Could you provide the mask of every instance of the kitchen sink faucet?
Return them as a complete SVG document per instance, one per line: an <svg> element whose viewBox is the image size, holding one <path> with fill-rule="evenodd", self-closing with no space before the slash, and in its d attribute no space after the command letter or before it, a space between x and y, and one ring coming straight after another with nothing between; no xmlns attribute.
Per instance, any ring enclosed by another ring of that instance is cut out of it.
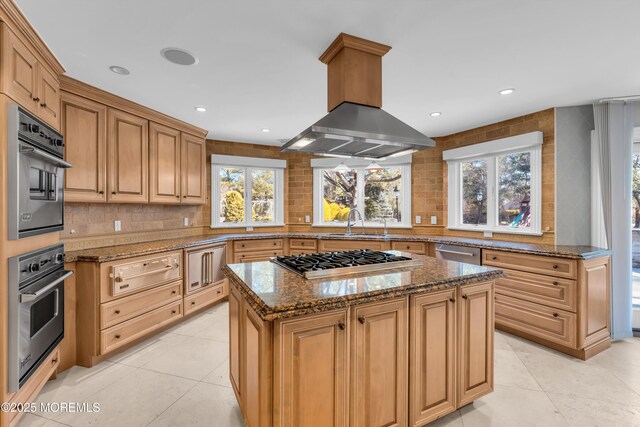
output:
<svg viewBox="0 0 640 427"><path fill-rule="evenodd" d="M362 234L365 234L365 230L363 217L357 209L351 209L349 212L347 220L347 235L352 235L351 226L352 228L351 220L352 222L352 216L357 216L353 214L355 214L359 217L361 222L362 228ZM357 219L353 217L353 221L355 221L354 226L356 222L357 224Z"/></svg>

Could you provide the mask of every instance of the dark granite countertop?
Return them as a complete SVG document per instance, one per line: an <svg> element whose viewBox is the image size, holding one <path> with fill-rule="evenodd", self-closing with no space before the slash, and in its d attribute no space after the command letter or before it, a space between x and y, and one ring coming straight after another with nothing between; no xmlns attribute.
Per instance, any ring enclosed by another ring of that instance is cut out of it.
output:
<svg viewBox="0 0 640 427"><path fill-rule="evenodd" d="M413 294L429 292L496 279L503 276L503 272L497 269L442 260L431 257L403 253L404 255L423 260L423 265L330 278L309 280L269 261L226 265L223 269L230 281L231 285L237 288L260 317L266 321L341 308L349 306Z"/></svg>
<svg viewBox="0 0 640 427"><path fill-rule="evenodd" d="M610 255L611 251L591 246L579 246L536 244L442 236L422 235L405 235L397 234L379 235L367 234L363 235L355 234L349 236L332 233L256 233L205 235L114 246L66 252L66 262L82 261L87 262L104 262L173 250L177 250L235 240L247 240L273 238L300 238L346 240L344 239L361 240L409 241L444 243L529 254L552 256L573 259L587 259Z"/></svg>

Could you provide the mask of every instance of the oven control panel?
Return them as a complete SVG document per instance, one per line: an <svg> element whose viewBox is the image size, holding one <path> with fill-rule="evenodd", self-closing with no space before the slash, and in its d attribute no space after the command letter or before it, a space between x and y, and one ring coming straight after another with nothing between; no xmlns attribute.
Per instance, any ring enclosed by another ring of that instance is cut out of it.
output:
<svg viewBox="0 0 640 427"><path fill-rule="evenodd" d="M60 158L64 158L64 140L62 135L39 120L23 109L18 107L18 119L19 123L18 130L18 137L31 143L55 155Z"/></svg>
<svg viewBox="0 0 640 427"><path fill-rule="evenodd" d="M64 246L61 244L49 247L36 252L33 252L23 256L19 257L18 261L19 281L21 287L25 286L43 276L48 274L52 271L61 268L64 263Z"/></svg>

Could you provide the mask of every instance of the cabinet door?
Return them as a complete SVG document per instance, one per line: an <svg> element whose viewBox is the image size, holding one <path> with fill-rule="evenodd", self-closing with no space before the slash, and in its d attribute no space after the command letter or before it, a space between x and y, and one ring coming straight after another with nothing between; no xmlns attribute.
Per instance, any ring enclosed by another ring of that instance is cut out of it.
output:
<svg viewBox="0 0 640 427"><path fill-rule="evenodd" d="M148 201L148 121L137 116L113 109L109 109L109 134L108 138L109 154L109 189L108 200L112 202L126 202L139 203Z"/></svg>
<svg viewBox="0 0 640 427"><path fill-rule="evenodd" d="M23 107L28 109L35 114L38 114L37 108L40 100L37 95L38 89L38 62L36 56L9 29L5 24L2 24L2 90L10 96Z"/></svg>
<svg viewBox="0 0 640 427"><path fill-rule="evenodd" d="M38 98L40 99L38 103L38 116L58 130L60 126L60 84L56 77L47 70L44 66L40 65L38 69L39 70L38 91Z"/></svg>
<svg viewBox="0 0 640 427"><path fill-rule="evenodd" d="M272 375L272 335L271 330L272 322L264 322L248 304L243 304L243 325L244 329L242 373L243 377L244 402L243 413L248 427L271 427L272 413L271 397Z"/></svg>
<svg viewBox="0 0 640 427"><path fill-rule="evenodd" d="M348 337L347 310L335 311L296 318L276 321L274 328L274 418L274 425L278 427L299 426L330 426L339 427L348 425L347 358Z"/></svg>
<svg viewBox="0 0 640 427"><path fill-rule="evenodd" d="M459 344L458 407L465 405L492 391L493 387L493 347L494 321L493 302L494 298L493 281L478 284L465 286L458 288L458 294Z"/></svg>
<svg viewBox="0 0 640 427"><path fill-rule="evenodd" d="M243 305L242 298L237 289L232 285L230 290L229 297L229 376L232 387L236 395L236 398L242 411L244 411L244 406L241 371L241 353L242 349L240 340L243 335L242 330L242 324L240 316L243 309Z"/></svg>
<svg viewBox="0 0 640 427"><path fill-rule="evenodd" d="M65 186L64 191L65 201L78 202L106 202L106 183L107 177L106 158L107 106L64 92L61 97L61 131L65 139L65 158L74 168L65 169Z"/></svg>
<svg viewBox="0 0 640 427"><path fill-rule="evenodd" d="M181 199L182 203L195 204L204 204L206 201L206 193L207 189L206 182L206 140L184 133L182 135L182 168L181 166L182 187L181 191L182 195Z"/></svg>
<svg viewBox="0 0 640 427"><path fill-rule="evenodd" d="M409 425L416 427L424 425L455 410L456 406L455 394L456 348L456 310L455 289L413 297L410 304L410 342L409 347L411 352L409 378L410 402L409 401L410 421Z"/></svg>
<svg viewBox="0 0 640 427"><path fill-rule="evenodd" d="M150 190L149 201L157 203L170 204L180 203L180 164L180 148L181 144L180 131L155 123L150 123L149 132L149 171L150 181L149 186Z"/></svg>
<svg viewBox="0 0 640 427"><path fill-rule="evenodd" d="M407 334L407 298L402 298L397 300L357 306L351 310L351 343L352 347L351 376L350 425L366 427L389 426L405 426L407 417L407 379L408 357Z"/></svg>
<svg viewBox="0 0 640 427"><path fill-rule="evenodd" d="M279 250L273 250L275 251L254 252L250 252L244 253L234 254L234 263L241 263L256 262L269 261L269 258L276 256L283 256L285 251Z"/></svg>

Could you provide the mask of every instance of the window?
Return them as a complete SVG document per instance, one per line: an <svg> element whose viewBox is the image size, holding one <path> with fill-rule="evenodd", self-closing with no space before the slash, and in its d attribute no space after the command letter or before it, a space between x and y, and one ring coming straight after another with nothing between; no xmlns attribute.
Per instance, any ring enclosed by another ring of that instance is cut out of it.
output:
<svg viewBox="0 0 640 427"><path fill-rule="evenodd" d="M283 213L284 171L287 162L282 160L216 155L212 155L212 210L211 227L279 226L284 225Z"/></svg>
<svg viewBox="0 0 640 427"><path fill-rule="evenodd" d="M469 230L492 231L508 233L541 234L541 155L542 135L541 131L445 151L443 157L448 162L449 178L449 228Z"/></svg>
<svg viewBox="0 0 640 427"><path fill-rule="evenodd" d="M362 215L366 226L380 227L381 220L386 219L388 227L411 227L411 172L410 155L395 162L379 162L383 169L369 170L365 169L370 161L349 158L345 163L352 169L341 173L333 169L341 161L337 159L312 159L314 171L314 226L345 226L351 210L356 209Z"/></svg>

